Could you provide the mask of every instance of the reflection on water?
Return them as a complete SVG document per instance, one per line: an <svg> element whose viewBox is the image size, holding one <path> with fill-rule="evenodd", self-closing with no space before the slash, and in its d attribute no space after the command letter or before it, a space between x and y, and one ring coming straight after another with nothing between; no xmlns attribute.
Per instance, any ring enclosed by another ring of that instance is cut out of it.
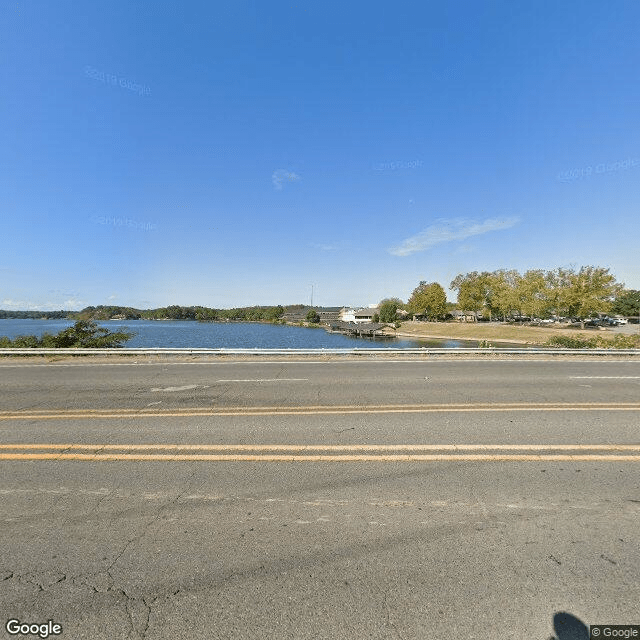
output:
<svg viewBox="0 0 640 640"><path fill-rule="evenodd" d="M99 326L105 327L112 331L129 331L137 334L124 346L132 348L288 348L296 349L345 348L418 348L422 347L439 348L471 348L479 346L477 342L467 340L398 338L388 339L373 339L354 338L327 332L323 329L254 323L203 323L191 321L161 321L132 320L98 322ZM0 335L14 338L19 335L41 335L46 332L54 335L72 325L74 321L60 320L2 319L0 323ZM498 349L518 346L510 344L493 343Z"/></svg>

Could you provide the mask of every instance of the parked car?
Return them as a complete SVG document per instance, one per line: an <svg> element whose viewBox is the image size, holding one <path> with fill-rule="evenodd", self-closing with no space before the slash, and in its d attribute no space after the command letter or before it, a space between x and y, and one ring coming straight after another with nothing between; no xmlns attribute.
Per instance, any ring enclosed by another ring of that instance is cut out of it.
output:
<svg viewBox="0 0 640 640"><path fill-rule="evenodd" d="M617 322L618 325L626 325L628 324L628 320L625 318L624 318L617 317L613 319Z"/></svg>

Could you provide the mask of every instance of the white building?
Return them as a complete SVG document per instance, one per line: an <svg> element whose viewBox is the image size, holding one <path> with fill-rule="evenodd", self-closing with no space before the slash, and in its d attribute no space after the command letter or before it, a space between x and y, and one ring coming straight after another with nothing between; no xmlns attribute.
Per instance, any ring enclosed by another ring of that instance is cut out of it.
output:
<svg viewBox="0 0 640 640"><path fill-rule="evenodd" d="M355 317L356 309L349 307L345 307L340 310L339 315L339 320L346 322L355 322Z"/></svg>

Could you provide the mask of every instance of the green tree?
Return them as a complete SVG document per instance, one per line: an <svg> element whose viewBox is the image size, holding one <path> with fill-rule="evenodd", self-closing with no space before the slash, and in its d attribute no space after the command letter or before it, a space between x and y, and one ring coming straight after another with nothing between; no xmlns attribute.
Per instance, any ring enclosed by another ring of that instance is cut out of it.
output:
<svg viewBox="0 0 640 640"><path fill-rule="evenodd" d="M609 311L615 298L623 290L623 284L617 283L614 276L610 274L608 268L588 266L583 266L578 273L573 273L570 278L569 303L569 310L571 315L576 315L583 317L599 312L605 312Z"/></svg>
<svg viewBox="0 0 640 640"><path fill-rule="evenodd" d="M514 311L519 309L519 303L516 291L520 277L519 273L515 270L509 270L501 269L491 273L485 272L482 273L487 289L486 304L491 319L493 315L500 316L505 320Z"/></svg>
<svg viewBox="0 0 640 640"><path fill-rule="evenodd" d="M519 309L525 315L533 317L538 317L549 314L550 309L550 303L547 294L547 286L544 270L530 270L517 279L516 289L519 305Z"/></svg>
<svg viewBox="0 0 640 640"><path fill-rule="evenodd" d="M572 279L575 275L574 269L561 267L547 272L545 276L548 306L549 310L558 315L565 316L570 316L576 314L571 312L571 297Z"/></svg>
<svg viewBox="0 0 640 640"><path fill-rule="evenodd" d="M95 348L108 348L121 347L123 343L129 340L135 334L127 332L118 332L112 333L108 329L100 327L93 321L79 320L73 326L61 332L54 337L55 342L54 346L59 348L70 347Z"/></svg>
<svg viewBox="0 0 640 640"><path fill-rule="evenodd" d="M615 298L610 309L612 313L626 316L640 316L640 291L636 290L622 290Z"/></svg>
<svg viewBox="0 0 640 640"><path fill-rule="evenodd" d="M397 312L402 303L399 299L386 299L379 305L379 321L383 323L391 323L395 322L397 316Z"/></svg>
<svg viewBox="0 0 640 640"><path fill-rule="evenodd" d="M419 285L413 290L412 295L407 304L407 308L409 312L415 315L424 314L431 320L436 320L441 319L447 314L447 305L446 294L442 286L438 282L428 283L425 281L420 281Z"/></svg>
<svg viewBox="0 0 640 640"><path fill-rule="evenodd" d="M317 312L313 309L310 309L307 314L306 317L307 322L311 323L312 324L316 324L320 322L320 317Z"/></svg>
<svg viewBox="0 0 640 640"><path fill-rule="evenodd" d="M467 274L460 274L450 283L450 290L458 290L458 306L460 310L476 312L476 316L488 303L490 291L490 274L486 272L480 273L474 271Z"/></svg>

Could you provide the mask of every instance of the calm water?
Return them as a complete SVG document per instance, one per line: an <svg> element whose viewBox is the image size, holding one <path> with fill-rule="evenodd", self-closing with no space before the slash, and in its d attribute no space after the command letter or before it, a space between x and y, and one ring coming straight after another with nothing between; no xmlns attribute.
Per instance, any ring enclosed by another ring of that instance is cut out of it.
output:
<svg viewBox="0 0 640 640"><path fill-rule="evenodd" d="M459 340L436 340L396 339L375 340L352 338L337 334L331 334L322 329L317 329L257 323L203 323L192 321L140 321L108 321L97 323L111 331L131 331L137 334L123 346L134 348L277 348L397 348L436 347L444 348L476 347L478 342ZM14 338L19 335L35 335L40 336L46 332L55 334L74 324L68 320L40 320L0 319L0 335Z"/></svg>

